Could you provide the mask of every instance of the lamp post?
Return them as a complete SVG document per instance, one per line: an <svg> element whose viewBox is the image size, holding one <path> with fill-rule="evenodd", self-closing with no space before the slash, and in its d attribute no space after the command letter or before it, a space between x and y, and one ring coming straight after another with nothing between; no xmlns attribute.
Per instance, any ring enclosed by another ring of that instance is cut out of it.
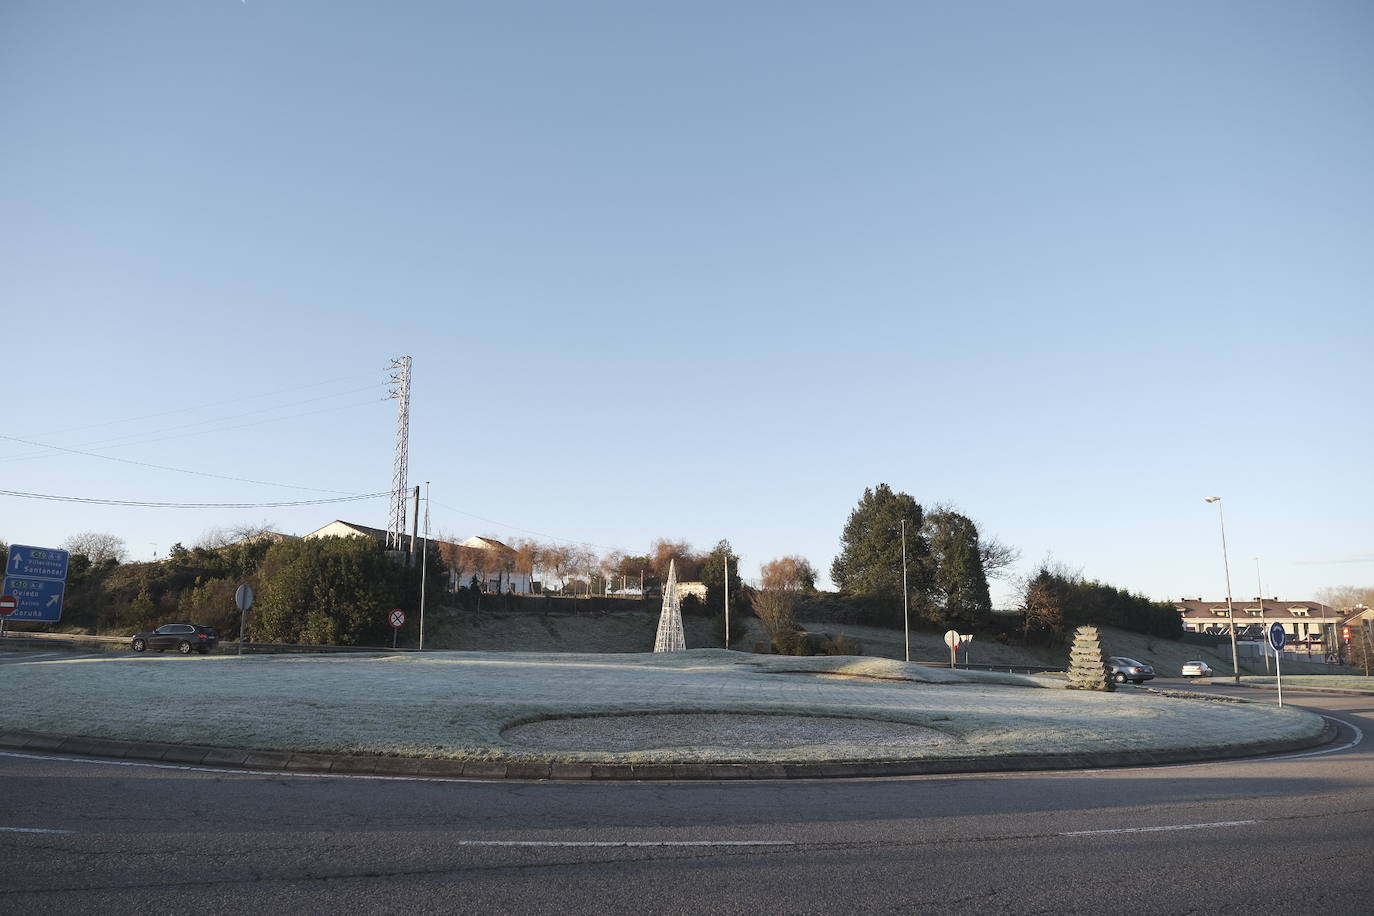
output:
<svg viewBox="0 0 1374 916"><path fill-rule="evenodd" d="M1219 516L1225 573L1228 617L1233 664L1233 681L1239 685L1238 654L1233 609L1231 583L1229 576L1229 561L1226 544L1224 522L1224 514L1221 504L1221 497L1217 496L1204 497L1206 502L1216 504L1219 512Z"/></svg>
<svg viewBox="0 0 1374 916"><path fill-rule="evenodd" d="M1260 572L1259 556L1254 557L1256 567L1258 596L1257 601L1259 606L1261 623L1264 619L1264 604L1262 578ZM1269 658L1269 654L1265 650L1264 655L1266 666L1266 675L1270 671Z"/></svg>
<svg viewBox="0 0 1374 916"><path fill-rule="evenodd" d="M901 521L901 538L902 562L904 617L905 661L910 662L909 604L909 594L907 586L907 565L905 541L905 517Z"/></svg>

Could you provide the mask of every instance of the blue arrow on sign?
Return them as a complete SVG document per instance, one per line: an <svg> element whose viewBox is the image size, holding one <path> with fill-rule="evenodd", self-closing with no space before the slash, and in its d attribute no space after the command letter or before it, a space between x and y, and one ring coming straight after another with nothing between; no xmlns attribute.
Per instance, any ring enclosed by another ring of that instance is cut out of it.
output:
<svg viewBox="0 0 1374 916"><path fill-rule="evenodd" d="M60 618L66 583L59 580L13 576L5 576L3 584L3 594L15 596L18 606L9 616L9 620L23 620L45 622L58 622Z"/></svg>
<svg viewBox="0 0 1374 916"><path fill-rule="evenodd" d="M62 580L67 577L69 553L64 550L15 544L10 547L5 572L5 576L33 577Z"/></svg>
<svg viewBox="0 0 1374 916"><path fill-rule="evenodd" d="M1276 652L1281 651L1286 641L1286 633L1282 624L1278 622L1274 622L1269 629L1268 635L1269 641Z"/></svg>

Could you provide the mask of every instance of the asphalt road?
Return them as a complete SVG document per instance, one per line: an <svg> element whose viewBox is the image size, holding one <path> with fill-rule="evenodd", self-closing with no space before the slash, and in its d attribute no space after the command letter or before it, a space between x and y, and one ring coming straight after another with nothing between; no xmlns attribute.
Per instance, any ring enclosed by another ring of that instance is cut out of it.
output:
<svg viewBox="0 0 1374 916"><path fill-rule="evenodd" d="M1285 699L1348 723L1332 748L1286 758L1090 772L773 783L489 783L248 774L0 753L0 913L643 913L1193 913L1356 913L1369 911L1374 891L1374 748L1355 740L1374 726L1374 697L1321 696L1285 690Z"/></svg>

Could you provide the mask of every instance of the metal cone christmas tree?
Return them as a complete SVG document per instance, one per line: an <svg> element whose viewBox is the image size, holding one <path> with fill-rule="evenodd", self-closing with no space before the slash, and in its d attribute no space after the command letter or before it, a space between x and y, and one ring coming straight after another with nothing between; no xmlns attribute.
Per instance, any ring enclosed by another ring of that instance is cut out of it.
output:
<svg viewBox="0 0 1374 916"><path fill-rule="evenodd" d="M675 561L670 560L670 567L668 581L664 589L663 604L655 643L654 652L682 651L686 649L684 632L681 616L681 603L675 569Z"/></svg>

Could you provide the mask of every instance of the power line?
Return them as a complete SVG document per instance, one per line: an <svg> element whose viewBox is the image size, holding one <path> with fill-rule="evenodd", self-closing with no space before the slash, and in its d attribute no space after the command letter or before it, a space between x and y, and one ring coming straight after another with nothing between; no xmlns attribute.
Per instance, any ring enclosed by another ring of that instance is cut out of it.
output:
<svg viewBox="0 0 1374 916"><path fill-rule="evenodd" d="M321 386L341 381L350 381L358 378L375 376L375 371L366 373L355 373L308 384L260 394L226 399L203 404L199 404L128 418L103 421L98 423L45 432L39 435L58 435L69 432L75 432L107 426L133 422L181 413L190 410L200 410L227 404L240 403Z"/></svg>
<svg viewBox="0 0 1374 916"><path fill-rule="evenodd" d="M341 491L276 483L199 471L156 464L52 445L10 436L0 435L1 439L58 451L143 467L229 481L323 493L343 493Z"/></svg>
<svg viewBox="0 0 1374 916"><path fill-rule="evenodd" d="M122 440L106 440L84 446L88 448L120 448L138 445L153 444L182 437L232 431L272 422L277 422L322 414L354 409L377 403L381 398L284 416L267 418L233 426L205 429L148 439L135 439L128 437ZM50 450L64 450L119 461L127 460L59 446L34 443L49 451L0 458L0 463L32 459L50 454ZM167 429L178 429L213 421L203 421L199 424L187 424L181 427L170 427ZM236 416L247 416L254 412ZM220 419L234 419L234 416Z"/></svg>
<svg viewBox="0 0 1374 916"><path fill-rule="evenodd" d="M186 503L122 500L53 495L0 489L0 495L42 500L97 505L156 508L197 509L222 508L245 509L309 506L365 500L391 496L390 491L312 500L257 503Z"/></svg>

